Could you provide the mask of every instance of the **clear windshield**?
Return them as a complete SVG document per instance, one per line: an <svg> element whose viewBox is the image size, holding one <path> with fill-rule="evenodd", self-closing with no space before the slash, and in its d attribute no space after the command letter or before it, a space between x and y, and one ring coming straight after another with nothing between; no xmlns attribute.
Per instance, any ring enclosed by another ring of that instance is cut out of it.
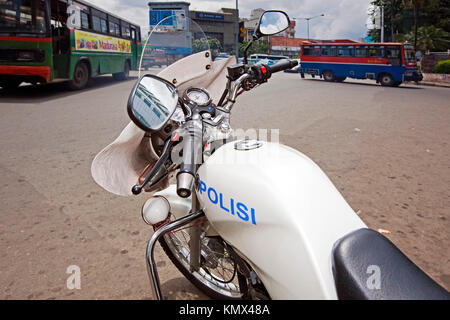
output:
<svg viewBox="0 0 450 320"><path fill-rule="evenodd" d="M13 33L37 33L42 34L46 33L46 1L42 0L0 0L0 33L4 32Z"/></svg>
<svg viewBox="0 0 450 320"><path fill-rule="evenodd" d="M167 16L161 19L157 15L153 16L151 12L151 24L148 30L143 29L143 39L147 38L143 46L139 71L141 76L143 72L148 71L151 73L158 73L162 67L166 67L179 60L196 53L204 51L210 51L210 44L218 42L216 39L208 39L204 32L198 24L180 12L174 12L175 14ZM213 57L219 54L221 47L216 45L216 49L212 51Z"/></svg>

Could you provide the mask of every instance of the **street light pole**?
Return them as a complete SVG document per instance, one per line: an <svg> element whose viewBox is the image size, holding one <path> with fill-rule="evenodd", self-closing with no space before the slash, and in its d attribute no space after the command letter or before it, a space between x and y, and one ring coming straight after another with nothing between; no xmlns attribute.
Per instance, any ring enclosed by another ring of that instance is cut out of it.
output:
<svg viewBox="0 0 450 320"><path fill-rule="evenodd" d="M307 34L308 40L310 40L310 36L309 31L310 27L309 26L309 21L316 18L325 16L325 14L321 14L321 15L311 17L303 18L292 18L295 20L306 20L307 22Z"/></svg>

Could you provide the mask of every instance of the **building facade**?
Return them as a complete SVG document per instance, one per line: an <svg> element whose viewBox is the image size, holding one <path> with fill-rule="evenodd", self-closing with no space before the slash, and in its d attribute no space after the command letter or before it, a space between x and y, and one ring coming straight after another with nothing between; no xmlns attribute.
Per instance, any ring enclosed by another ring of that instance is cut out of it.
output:
<svg viewBox="0 0 450 320"><path fill-rule="evenodd" d="M271 54L278 55L287 56L291 58L300 56L300 46L305 42L309 40L300 38L295 38L280 36L270 36L270 48Z"/></svg>
<svg viewBox="0 0 450 320"><path fill-rule="evenodd" d="M198 25L208 38L215 38L220 42L222 50L223 51L231 54L236 48L236 38L238 30L238 13L237 9L223 8L216 12L196 11L190 11L190 17L194 23L198 24ZM194 38L199 38L203 35L197 32L193 33Z"/></svg>
<svg viewBox="0 0 450 320"><path fill-rule="evenodd" d="M244 40L248 41L252 40L253 35L255 32L258 25L260 19L265 10L261 8L257 8L252 10L249 18L244 18L240 20L244 23L244 27L246 31L246 32Z"/></svg>

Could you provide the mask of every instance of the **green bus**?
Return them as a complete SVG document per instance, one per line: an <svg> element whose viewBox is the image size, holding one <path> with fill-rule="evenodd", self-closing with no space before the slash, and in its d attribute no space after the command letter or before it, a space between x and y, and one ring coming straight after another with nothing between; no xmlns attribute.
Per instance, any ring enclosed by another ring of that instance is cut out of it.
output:
<svg viewBox="0 0 450 320"><path fill-rule="evenodd" d="M140 27L134 24L81 0L74 1L68 0L0 0L0 87L7 89L17 88L23 81L34 84L62 81L68 81L70 88L74 90L82 89L87 85L89 78L104 74L112 74L116 80L124 80L128 78L130 70L137 70L142 49Z"/></svg>

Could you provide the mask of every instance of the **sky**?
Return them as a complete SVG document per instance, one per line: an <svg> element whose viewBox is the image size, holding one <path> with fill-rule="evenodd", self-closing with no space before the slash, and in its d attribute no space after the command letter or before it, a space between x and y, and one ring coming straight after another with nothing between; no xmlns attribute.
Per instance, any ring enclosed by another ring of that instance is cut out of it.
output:
<svg viewBox="0 0 450 320"><path fill-rule="evenodd" d="M310 20L310 38L317 39L350 39L357 40L366 36L368 19L368 10L371 0L255 0L241 0L239 3L240 17L249 17L251 10L257 8L262 8L266 10L273 9L277 9L285 11L292 18L302 18L316 16L323 14L326 16ZM149 21L148 4L149 1L143 0L89 0L87 1L128 20L135 22L142 26L148 26ZM236 8L236 0L190 0L190 10L216 11L223 7L228 8ZM307 38L307 22L304 20L297 20L296 38Z"/></svg>

